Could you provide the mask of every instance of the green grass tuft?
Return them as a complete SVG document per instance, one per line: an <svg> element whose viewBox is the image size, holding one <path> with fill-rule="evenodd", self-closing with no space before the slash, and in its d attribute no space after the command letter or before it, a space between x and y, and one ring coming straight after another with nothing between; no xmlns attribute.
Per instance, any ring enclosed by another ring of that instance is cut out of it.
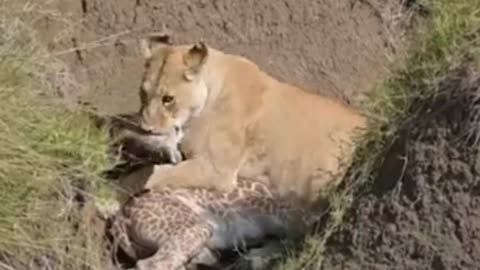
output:
<svg viewBox="0 0 480 270"><path fill-rule="evenodd" d="M106 269L104 249L94 238L90 228L81 222L83 215L77 204L76 196L83 192L83 196L95 196L107 184L100 176L100 172L109 167L110 162L107 156L108 137L106 132L95 127L85 114L67 107L64 100L57 96L50 82L62 68L62 64L49 57L47 52L39 45L32 30L20 19L24 14L13 5L2 2L0 14L0 95L0 269Z"/></svg>

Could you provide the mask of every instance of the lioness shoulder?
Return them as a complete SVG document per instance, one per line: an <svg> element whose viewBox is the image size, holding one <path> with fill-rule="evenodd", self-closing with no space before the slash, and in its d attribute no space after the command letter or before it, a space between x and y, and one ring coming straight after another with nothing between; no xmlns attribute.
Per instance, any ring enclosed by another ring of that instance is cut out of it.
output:
<svg viewBox="0 0 480 270"><path fill-rule="evenodd" d="M282 194L293 194L304 199L314 199L319 190L329 183L336 183L345 174L345 169L353 154L356 146L353 136L367 124L366 119L358 112L336 100L308 92L296 86L280 81L263 71L251 61L243 57L226 53L207 46L201 42L194 45L171 45L165 37L153 37L142 43L145 57L145 69L140 90L142 127L153 134L159 135L168 133L173 129L184 128L184 137L181 142L181 148L187 159L174 166L158 167L147 183L148 188L168 186L181 187L195 186L213 188L226 191L233 187L237 177L252 178L268 182Z"/></svg>

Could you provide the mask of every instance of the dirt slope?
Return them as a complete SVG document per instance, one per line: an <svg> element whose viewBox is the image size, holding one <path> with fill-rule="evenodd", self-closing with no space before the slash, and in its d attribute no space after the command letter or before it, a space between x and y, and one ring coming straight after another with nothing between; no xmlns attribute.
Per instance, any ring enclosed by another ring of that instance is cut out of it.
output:
<svg viewBox="0 0 480 270"><path fill-rule="evenodd" d="M129 112L138 108L137 90L142 66L136 38L143 33L160 30L164 25L175 35L174 42L192 42L202 38L210 45L228 52L240 54L249 57L270 73L286 81L305 86L328 95L335 95L350 100L372 87L373 83L383 75L387 57L393 53L386 47L391 36L400 36L389 32L388 22L383 21L380 16L384 6L393 7L398 1L376 1L383 5L369 5L364 1L346 1L326 0L318 1L296 0L251 0L235 1L201 0L192 1L186 0L117 0L113 1L99 0L52 0L50 9L60 11L57 15L43 16L36 25L51 50L66 61L80 83L88 88L86 92L77 93L109 113Z"/></svg>
<svg viewBox="0 0 480 270"><path fill-rule="evenodd" d="M396 147L391 152L389 161L383 166L381 176L374 183L372 192L358 200L341 230L331 238L323 269L370 269L374 270L393 269L403 270L416 269L432 269L436 270L457 269L480 269L480 154L478 144L479 135L478 122L479 117L478 98L480 91L480 74L473 71L468 65L450 75L440 85L444 95L420 102L419 118L414 120L405 130Z"/></svg>

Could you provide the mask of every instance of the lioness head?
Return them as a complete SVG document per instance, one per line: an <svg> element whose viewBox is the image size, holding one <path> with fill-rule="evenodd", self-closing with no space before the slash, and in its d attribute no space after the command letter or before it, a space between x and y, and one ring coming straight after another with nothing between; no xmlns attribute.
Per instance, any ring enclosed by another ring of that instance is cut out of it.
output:
<svg viewBox="0 0 480 270"><path fill-rule="evenodd" d="M170 45L169 37L165 35L156 35L140 41L142 52L145 58L145 68L140 89L141 108L140 112L141 118L141 127L145 130L153 134L167 134L173 129L179 130L191 117L196 115L202 110L207 98L207 87L201 75L203 67L208 55L208 49L204 43L200 42L191 46L176 46Z"/></svg>

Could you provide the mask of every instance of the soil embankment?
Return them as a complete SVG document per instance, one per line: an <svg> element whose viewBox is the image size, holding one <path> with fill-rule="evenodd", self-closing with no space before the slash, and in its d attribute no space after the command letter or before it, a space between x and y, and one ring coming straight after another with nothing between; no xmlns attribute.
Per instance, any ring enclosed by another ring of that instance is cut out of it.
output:
<svg viewBox="0 0 480 270"><path fill-rule="evenodd" d="M347 101L354 100L362 93L371 88L383 75L389 56L395 55L392 51L391 37L399 38L401 34L392 33L391 23L382 19L382 10L395 10L394 4L375 1L383 5L364 4L369 1L350 1L262 0L228 1L206 0L197 1L181 0L118 0L114 1L96 0L73 0L69 1L52 1L52 10L58 10L58 16L43 16L36 26L52 52L58 55L65 61L84 91L70 93L96 105L100 110L109 114L134 112L138 107L138 86L143 65L139 52L137 40L142 34L161 30L165 25L173 35L175 42L193 42L201 38L212 46L225 51L243 55L253 60L265 70L282 80L301 85L323 94L338 96Z"/></svg>

